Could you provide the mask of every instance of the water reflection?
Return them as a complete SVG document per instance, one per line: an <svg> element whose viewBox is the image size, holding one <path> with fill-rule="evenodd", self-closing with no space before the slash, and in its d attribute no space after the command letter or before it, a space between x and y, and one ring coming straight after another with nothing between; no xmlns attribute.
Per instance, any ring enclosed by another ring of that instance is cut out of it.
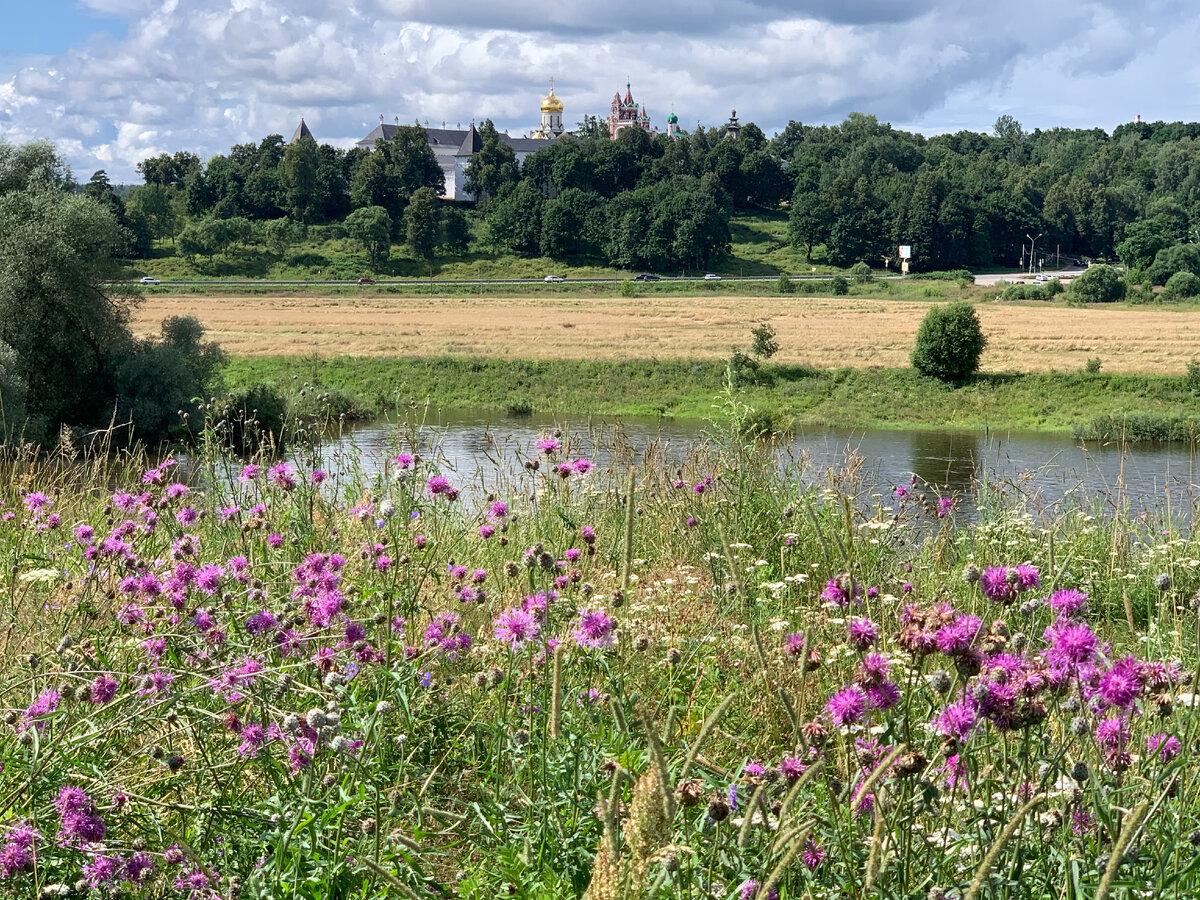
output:
<svg viewBox="0 0 1200 900"><path fill-rule="evenodd" d="M909 434L909 466L919 482L932 485L947 493L970 493L977 480L983 436L977 433L965 432L914 431Z"/></svg>
<svg viewBox="0 0 1200 900"><path fill-rule="evenodd" d="M942 494L958 494L967 505L980 482L1003 485L1010 494L1024 496L1040 508L1053 504L1072 494L1103 498L1116 507L1126 501L1139 508L1162 508L1169 498L1173 510L1189 514L1194 502L1195 451L1184 445L1121 447L1081 446L1065 436L1030 433L987 433L929 430L858 431L828 428L795 434L780 450L781 465L803 460L808 478L843 469L850 457L861 457L862 474L884 493L897 484L907 484L913 475ZM619 421L593 418L559 419L549 416L512 417L488 411L434 412L419 428L379 422L358 427L322 449L327 464L337 469L353 458L355 468L369 475L381 472L385 460L398 449L418 449L428 456L435 448L463 484L490 485L523 472L523 463L537 455L536 440L559 430L573 457L590 457L599 467L662 466L673 472L704 442L708 428L702 421L625 418Z"/></svg>

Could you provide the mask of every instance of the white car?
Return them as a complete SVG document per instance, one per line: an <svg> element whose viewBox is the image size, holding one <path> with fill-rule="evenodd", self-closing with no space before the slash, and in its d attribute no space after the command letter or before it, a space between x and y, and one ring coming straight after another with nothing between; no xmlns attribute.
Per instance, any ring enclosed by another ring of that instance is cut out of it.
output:
<svg viewBox="0 0 1200 900"><path fill-rule="evenodd" d="M566 280L562 277L557 275L548 275L544 277L544 282L551 283L560 283Z"/></svg>
<svg viewBox="0 0 1200 900"><path fill-rule="evenodd" d="M157 285L161 283L158 279L149 276L145 276L141 278L139 283L145 285Z"/></svg>
<svg viewBox="0 0 1200 900"><path fill-rule="evenodd" d="M712 273L704 274L704 280L708 281L721 280L721 276L717 274Z"/></svg>

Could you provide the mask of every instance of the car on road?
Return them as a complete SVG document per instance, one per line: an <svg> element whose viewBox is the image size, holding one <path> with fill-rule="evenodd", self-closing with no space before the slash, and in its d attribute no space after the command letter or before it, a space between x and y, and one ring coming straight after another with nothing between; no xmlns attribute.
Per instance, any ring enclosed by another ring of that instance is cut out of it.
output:
<svg viewBox="0 0 1200 900"><path fill-rule="evenodd" d="M161 283L158 279L149 276L145 276L140 279L139 283L145 285L157 285Z"/></svg>
<svg viewBox="0 0 1200 900"><path fill-rule="evenodd" d="M548 275L544 277L544 282L549 283L560 283L566 281L563 277L556 275Z"/></svg>
<svg viewBox="0 0 1200 900"><path fill-rule="evenodd" d="M372 279L368 277L361 277L356 281L360 285L374 285L376 282Z"/></svg>
<svg viewBox="0 0 1200 900"><path fill-rule="evenodd" d="M642 273L633 277L632 281L645 282L651 282L660 280L659 276L649 273Z"/></svg>
<svg viewBox="0 0 1200 900"><path fill-rule="evenodd" d="M712 273L708 273L703 276L704 280L709 281L721 280L721 276L717 274Z"/></svg>

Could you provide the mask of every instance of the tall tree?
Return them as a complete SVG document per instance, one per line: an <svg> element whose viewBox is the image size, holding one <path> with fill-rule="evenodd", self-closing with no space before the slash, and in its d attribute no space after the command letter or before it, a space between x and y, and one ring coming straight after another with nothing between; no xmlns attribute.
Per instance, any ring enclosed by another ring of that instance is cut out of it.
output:
<svg viewBox="0 0 1200 900"><path fill-rule="evenodd" d="M414 192L405 210L404 217L406 233L406 244L420 259L432 259L439 240L441 223L440 202L436 193L430 187L423 187Z"/></svg>
<svg viewBox="0 0 1200 900"><path fill-rule="evenodd" d="M490 119L486 119L478 129L481 146L479 151L472 156L466 168L466 191L485 203L498 196L506 188L516 184L520 176L515 155L511 147L503 142Z"/></svg>
<svg viewBox="0 0 1200 900"><path fill-rule="evenodd" d="M392 222L385 209L378 206L358 208L347 217L344 224L349 237L359 243L368 255L372 267L377 271L390 257Z"/></svg>
<svg viewBox="0 0 1200 900"><path fill-rule="evenodd" d="M322 161L320 152L315 141L307 137L303 137L285 147L279 167L279 183L281 195L279 205L292 219L308 224L321 220L323 212L320 193L319 176Z"/></svg>
<svg viewBox="0 0 1200 900"><path fill-rule="evenodd" d="M88 196L64 191L64 166L45 145L16 149L0 142L0 341L16 353L18 374L28 386L27 411L52 435L62 423L97 425L111 414L116 363L132 339L126 323L133 296L114 286L118 269L113 257L125 241L113 212Z"/></svg>

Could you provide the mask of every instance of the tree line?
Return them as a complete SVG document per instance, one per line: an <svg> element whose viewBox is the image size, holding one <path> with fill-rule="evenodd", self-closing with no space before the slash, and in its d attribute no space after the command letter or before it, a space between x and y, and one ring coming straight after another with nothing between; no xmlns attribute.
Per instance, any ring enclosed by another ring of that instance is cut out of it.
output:
<svg viewBox="0 0 1200 900"><path fill-rule="evenodd" d="M808 125L793 121L770 139L751 122L731 141L724 128L697 129L676 139L625 128L614 142L597 127L566 135L519 163L488 120L480 129L483 148L468 164L467 186L479 199L472 207L437 201L445 187L442 173L419 125L401 127L373 150L343 150L304 139L286 145L279 134L239 146L206 162L186 151L145 160L138 167L146 183L122 201L99 172L85 189L111 206L133 236L132 251L145 250L149 239L173 240L184 255L212 254L244 237L284 248L310 224L344 223L378 264L387 243L408 243L417 256L463 252L470 230L464 211L482 221L482 249L569 259L589 258L622 267L676 268L706 265L729 250L729 217L761 210L788 215L787 239L808 258L846 267L861 260L876 267L893 258L900 243L914 246L917 269L944 270L1027 264L1031 237L1038 255L1116 259L1160 285L1181 269L1200 272L1200 123L1128 123L1112 131L1058 128L1028 132L1014 118L1002 116L989 134L964 131L930 138L893 128L870 115L853 113L838 125ZM254 227L287 218L273 235Z"/></svg>

